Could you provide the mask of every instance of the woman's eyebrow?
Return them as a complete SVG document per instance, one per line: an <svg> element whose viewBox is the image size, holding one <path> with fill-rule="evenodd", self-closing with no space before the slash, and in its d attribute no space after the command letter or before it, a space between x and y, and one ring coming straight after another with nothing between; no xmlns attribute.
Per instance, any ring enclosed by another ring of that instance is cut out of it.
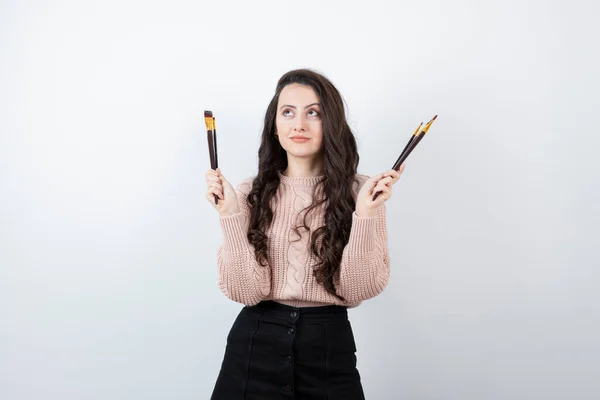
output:
<svg viewBox="0 0 600 400"><path fill-rule="evenodd" d="M320 103L318 102L314 102L316 103L312 103L304 107L304 109L306 109L312 106L316 105L320 106ZM281 106L280 109L287 107L289 108L296 109L296 106L291 105L287 105L285 104Z"/></svg>

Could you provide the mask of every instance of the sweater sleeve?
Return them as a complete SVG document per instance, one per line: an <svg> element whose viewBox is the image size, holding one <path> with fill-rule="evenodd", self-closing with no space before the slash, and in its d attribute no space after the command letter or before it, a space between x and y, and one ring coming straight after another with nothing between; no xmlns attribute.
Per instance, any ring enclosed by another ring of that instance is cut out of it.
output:
<svg viewBox="0 0 600 400"><path fill-rule="evenodd" d="M338 294L346 299L350 303L358 303L376 296L382 292L388 284L390 275L390 262L388 244L386 219L385 203L376 209L376 215L372 217L360 217L353 211L352 222L349 240L343 252L337 283L335 281Z"/></svg>
<svg viewBox="0 0 600 400"><path fill-rule="evenodd" d="M217 259L219 271L219 288L231 300L248 305L254 305L267 298L271 290L271 269L269 265L261 266L255 259L254 248L247 238L247 234L249 222L249 211L245 199L251 187L249 181L245 179L236 190L241 212L230 216L220 216L220 222L223 233L223 241L217 252Z"/></svg>

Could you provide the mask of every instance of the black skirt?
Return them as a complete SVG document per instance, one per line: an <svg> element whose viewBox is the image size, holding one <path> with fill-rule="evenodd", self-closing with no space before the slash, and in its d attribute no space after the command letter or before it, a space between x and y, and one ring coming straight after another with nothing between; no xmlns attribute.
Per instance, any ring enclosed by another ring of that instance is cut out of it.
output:
<svg viewBox="0 0 600 400"><path fill-rule="evenodd" d="M346 307L338 306L308 307L297 308L270 301L243 308L234 323L228 336L224 357L211 400L268 400L272 399L319 400L365 400L359 374L356 366L356 346Z"/></svg>

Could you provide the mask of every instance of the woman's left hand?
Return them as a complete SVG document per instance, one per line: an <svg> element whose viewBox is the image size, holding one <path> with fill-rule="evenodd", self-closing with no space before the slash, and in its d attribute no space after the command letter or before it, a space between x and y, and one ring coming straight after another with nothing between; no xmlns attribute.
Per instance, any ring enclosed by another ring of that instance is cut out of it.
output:
<svg viewBox="0 0 600 400"><path fill-rule="evenodd" d="M356 201L356 214L360 217L370 217L375 216L377 208L392 197L392 185L398 181L406 165L403 163L398 171L392 169L381 174L372 177L367 180L358 193ZM381 192L375 201L373 201L374 195L381 190Z"/></svg>

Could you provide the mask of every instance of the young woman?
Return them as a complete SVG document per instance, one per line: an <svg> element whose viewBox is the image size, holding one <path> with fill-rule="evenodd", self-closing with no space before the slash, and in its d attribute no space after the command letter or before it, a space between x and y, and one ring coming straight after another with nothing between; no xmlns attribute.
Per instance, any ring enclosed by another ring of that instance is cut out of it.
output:
<svg viewBox="0 0 600 400"><path fill-rule="evenodd" d="M392 186L399 178L404 166L399 171L391 170L370 178L356 173L359 160L355 138L346 120L343 100L339 92L327 78L311 70L301 69L288 72L281 77L265 114L257 176L245 179L235 189L225 178L219 169L206 172L207 198L219 213L224 240L217 253L220 289L230 299L245 305L234 323L228 336L224 357L211 400L311 399L345 400L364 399L360 376L356 366L356 346L346 310L382 292L388 283L390 271L387 236L385 203L392 195ZM373 194L379 191L383 193L373 202ZM215 206L214 194L220 199Z"/></svg>

